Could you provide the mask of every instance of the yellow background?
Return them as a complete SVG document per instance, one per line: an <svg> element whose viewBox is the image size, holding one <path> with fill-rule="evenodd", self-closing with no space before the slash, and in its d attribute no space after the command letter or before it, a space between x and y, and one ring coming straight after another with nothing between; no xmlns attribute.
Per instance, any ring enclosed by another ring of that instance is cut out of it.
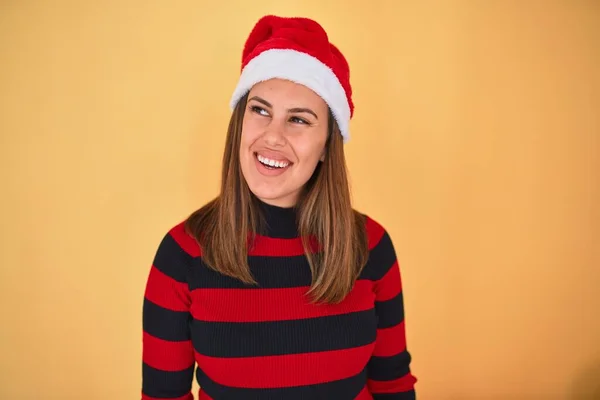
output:
<svg viewBox="0 0 600 400"><path fill-rule="evenodd" d="M0 400L139 399L141 371L141 305L146 276L158 241L167 230L216 194L223 143L229 114L227 102L238 77L241 47L252 25L264 12L317 18L350 60L356 107L351 140L346 146L356 206L381 222L393 236L403 270L409 347L413 354L420 400L600 399L600 382L600 1L361 1L143 1L4 1L0 2L0 155L2 187L0 273Z"/></svg>

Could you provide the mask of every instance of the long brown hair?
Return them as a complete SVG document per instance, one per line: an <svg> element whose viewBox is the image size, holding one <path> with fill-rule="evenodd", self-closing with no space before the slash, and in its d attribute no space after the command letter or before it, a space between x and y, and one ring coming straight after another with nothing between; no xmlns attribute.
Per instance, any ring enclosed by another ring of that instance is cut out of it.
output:
<svg viewBox="0 0 600 400"><path fill-rule="evenodd" d="M350 291L368 259L368 241L365 226L364 216L352 208L347 170L342 137L330 112L325 156L304 188L297 205L298 229L312 273L312 284L307 294L313 302L340 303ZM220 195L189 216L185 223L187 232L197 240L202 250L202 260L209 268L248 284L257 284L251 273L247 260L248 250L256 234L263 231L263 217L260 211L258 200L251 192L242 174L239 155L243 120L247 97L245 95L238 103L230 119L222 164ZM315 252L315 240L318 248Z"/></svg>

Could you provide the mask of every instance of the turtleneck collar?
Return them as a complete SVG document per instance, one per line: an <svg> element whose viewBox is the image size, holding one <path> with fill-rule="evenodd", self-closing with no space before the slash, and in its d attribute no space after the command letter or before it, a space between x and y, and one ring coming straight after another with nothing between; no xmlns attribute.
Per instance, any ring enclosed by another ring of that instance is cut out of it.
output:
<svg viewBox="0 0 600 400"><path fill-rule="evenodd" d="M269 204L259 200L258 203L263 213L266 225L265 226L266 235L270 237L279 238L295 238L299 236L298 232L296 216L297 216L296 209L293 207L281 207Z"/></svg>

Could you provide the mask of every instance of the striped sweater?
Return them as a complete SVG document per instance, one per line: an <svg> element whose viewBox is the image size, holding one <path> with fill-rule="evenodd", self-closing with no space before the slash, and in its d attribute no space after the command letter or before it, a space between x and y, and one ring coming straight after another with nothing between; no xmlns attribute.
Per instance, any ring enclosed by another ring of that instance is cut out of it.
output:
<svg viewBox="0 0 600 400"><path fill-rule="evenodd" d="M293 211L263 204L269 226L268 233L258 237L248 257L250 268L259 286L249 286L213 271L203 265L199 245L184 232L183 223L176 225L164 236L157 249L147 280L143 306L142 400L193 400L192 383L195 376L200 388L197 399L266 400L294 400L315 399L338 400L414 400L416 379L410 369L411 357L406 346L403 297L400 273L393 244L386 230L371 218L366 219L370 250L369 261L350 294L341 303L334 305L313 305L303 296L311 281L310 269L297 233Z"/></svg>

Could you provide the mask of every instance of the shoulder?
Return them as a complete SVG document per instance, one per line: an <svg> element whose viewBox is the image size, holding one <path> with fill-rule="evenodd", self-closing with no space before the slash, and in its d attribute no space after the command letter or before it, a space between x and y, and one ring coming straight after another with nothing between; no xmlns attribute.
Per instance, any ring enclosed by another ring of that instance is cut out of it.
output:
<svg viewBox="0 0 600 400"><path fill-rule="evenodd" d="M161 235L155 257L155 262L162 264L173 263L174 260L178 260L185 264L189 263L190 260L201 255L200 247L194 237L187 232L185 220L174 223L167 228Z"/></svg>
<svg viewBox="0 0 600 400"><path fill-rule="evenodd" d="M200 256L200 248L193 237L186 232L184 220L171 226L164 231L159 241L158 247L156 248L152 264L154 268L161 273L179 282L185 282L189 269L192 264L194 258Z"/></svg>
<svg viewBox="0 0 600 400"><path fill-rule="evenodd" d="M390 235L387 230L380 222L368 215L361 213L364 219L365 226L368 239L369 255L369 260L365 268L364 276L370 279L377 280L381 279L393 267L397 265L397 260L395 248Z"/></svg>
<svg viewBox="0 0 600 400"><path fill-rule="evenodd" d="M183 251L190 256L195 257L200 256L200 247L195 239L186 229L186 220L179 222L171 227L165 235L162 241L167 240L174 242L179 249Z"/></svg>
<svg viewBox="0 0 600 400"><path fill-rule="evenodd" d="M384 246L385 247L391 245L391 239L389 234L386 228L380 222L369 215L364 213L358 213L362 215L364 220L365 228L368 239L368 246L370 251L372 251L378 247Z"/></svg>

